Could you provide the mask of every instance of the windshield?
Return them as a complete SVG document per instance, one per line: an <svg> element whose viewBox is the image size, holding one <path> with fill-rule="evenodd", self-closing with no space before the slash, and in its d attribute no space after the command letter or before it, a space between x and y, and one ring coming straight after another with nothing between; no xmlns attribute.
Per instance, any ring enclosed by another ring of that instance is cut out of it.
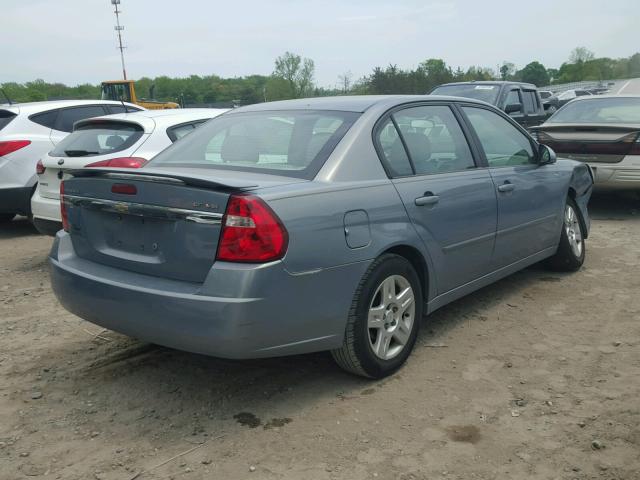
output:
<svg viewBox="0 0 640 480"><path fill-rule="evenodd" d="M50 156L71 157L78 157L104 155L119 152L127 149L134 145L142 136L143 130L140 126L130 123L106 122L91 122L93 123L81 126L62 140L51 153Z"/></svg>
<svg viewBox="0 0 640 480"><path fill-rule="evenodd" d="M131 98L129 84L125 83L121 84L114 84L102 83L102 100L107 100L131 102Z"/></svg>
<svg viewBox="0 0 640 480"><path fill-rule="evenodd" d="M481 100L492 104L496 104L499 90L499 85L488 85L484 84L480 85L474 84L459 84L457 85L443 85L435 88L431 93L431 95L442 95L462 97L471 98Z"/></svg>
<svg viewBox="0 0 640 480"><path fill-rule="evenodd" d="M213 119L197 129L182 141L176 143L158 155L150 162L152 167L174 166L222 169L259 172L312 179L337 144L360 114L351 112L323 111L267 111L240 113L226 115Z"/></svg>
<svg viewBox="0 0 640 480"><path fill-rule="evenodd" d="M548 119L549 123L624 123L640 124L640 98L628 98L620 97L618 98L601 98L578 101L573 101L558 111Z"/></svg>

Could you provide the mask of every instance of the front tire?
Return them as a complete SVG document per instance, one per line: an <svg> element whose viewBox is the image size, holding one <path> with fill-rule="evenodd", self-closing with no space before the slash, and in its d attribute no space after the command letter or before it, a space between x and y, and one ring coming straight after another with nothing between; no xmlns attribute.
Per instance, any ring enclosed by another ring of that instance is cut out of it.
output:
<svg viewBox="0 0 640 480"><path fill-rule="evenodd" d="M403 257L393 254L385 254L377 259L366 272L355 293L348 319L342 347L331 352L334 359L340 367L354 374L376 379L386 377L400 368L411 353L416 340L422 316L422 287L417 274L410 262Z"/></svg>
<svg viewBox="0 0 640 480"><path fill-rule="evenodd" d="M555 271L568 272L573 272L579 270L584 263L586 252L586 246L584 238L585 234L583 230L582 224L578 207L573 199L568 198L565 206L562 229L559 245L556 254L548 259L546 263L549 268Z"/></svg>

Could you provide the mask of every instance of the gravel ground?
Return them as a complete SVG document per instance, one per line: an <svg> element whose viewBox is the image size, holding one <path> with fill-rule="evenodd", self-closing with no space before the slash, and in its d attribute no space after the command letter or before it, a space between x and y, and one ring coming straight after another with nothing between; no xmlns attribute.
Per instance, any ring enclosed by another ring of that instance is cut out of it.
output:
<svg viewBox="0 0 640 480"><path fill-rule="evenodd" d="M37 235L25 220L16 220L0 232L0 478L111 479L403 479L640 479L640 261L640 201L608 195L592 201L593 226L584 268L575 275L558 275L534 266L461 300L426 318L415 350L406 367L386 381L366 381L341 372L326 354L243 362L220 360L145 344L82 321L61 308L50 290L46 257L52 239Z"/></svg>

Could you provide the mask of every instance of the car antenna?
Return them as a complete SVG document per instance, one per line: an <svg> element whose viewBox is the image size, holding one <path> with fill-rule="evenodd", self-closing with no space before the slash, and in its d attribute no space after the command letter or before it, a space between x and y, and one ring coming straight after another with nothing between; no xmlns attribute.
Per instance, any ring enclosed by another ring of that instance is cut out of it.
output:
<svg viewBox="0 0 640 480"><path fill-rule="evenodd" d="M121 103L125 111L125 113L128 113L128 109L123 99L123 97L121 94L120 99Z"/></svg>
<svg viewBox="0 0 640 480"><path fill-rule="evenodd" d="M13 103L9 96L6 93L4 89L0 89L2 92L4 96L7 100L9 104L10 105L14 104Z"/></svg>

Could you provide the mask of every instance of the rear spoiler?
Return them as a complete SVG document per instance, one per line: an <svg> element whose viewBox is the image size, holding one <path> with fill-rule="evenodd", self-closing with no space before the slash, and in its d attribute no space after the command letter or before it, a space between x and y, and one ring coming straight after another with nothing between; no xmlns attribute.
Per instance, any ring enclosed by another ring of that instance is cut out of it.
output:
<svg viewBox="0 0 640 480"><path fill-rule="evenodd" d="M73 170L69 172L74 178L93 177L99 177L118 180L141 181L159 183L186 185L203 188L212 188L228 190L248 190L257 187L258 185L237 180L217 179L207 176L194 174L186 176L181 173L150 169L132 171L132 169L106 168L85 168Z"/></svg>

